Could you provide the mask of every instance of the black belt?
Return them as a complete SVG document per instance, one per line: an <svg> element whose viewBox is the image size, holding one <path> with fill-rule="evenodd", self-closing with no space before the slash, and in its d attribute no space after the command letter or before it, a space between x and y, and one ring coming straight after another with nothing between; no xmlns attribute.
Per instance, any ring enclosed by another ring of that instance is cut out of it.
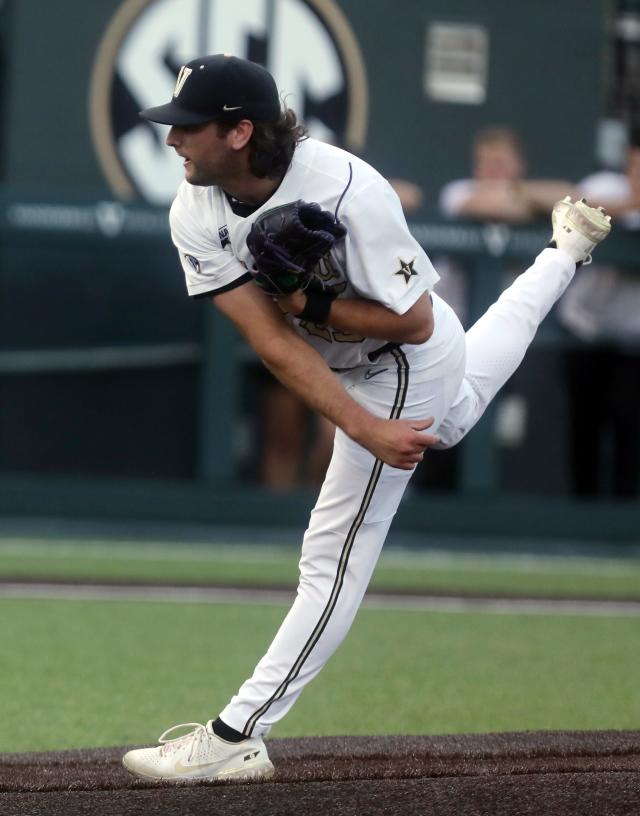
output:
<svg viewBox="0 0 640 816"><path fill-rule="evenodd" d="M380 348L369 353L367 356L370 362L374 363L378 360L380 356L395 349L400 348L402 344L393 342L388 342Z"/></svg>
<svg viewBox="0 0 640 816"><path fill-rule="evenodd" d="M390 342L367 354L367 357L371 363L374 363L384 354L395 349L401 348L401 344L392 342ZM331 367L331 370L335 373L342 373L354 370L360 366L352 366L354 367L342 368Z"/></svg>

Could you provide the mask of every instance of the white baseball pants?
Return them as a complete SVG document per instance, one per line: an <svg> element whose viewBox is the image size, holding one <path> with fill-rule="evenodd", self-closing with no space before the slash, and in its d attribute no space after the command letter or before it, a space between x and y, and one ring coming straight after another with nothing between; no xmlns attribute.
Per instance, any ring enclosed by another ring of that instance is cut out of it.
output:
<svg viewBox="0 0 640 816"><path fill-rule="evenodd" d="M333 455L303 542L297 596L268 651L219 717L228 725L247 736L264 734L288 712L307 683L315 677L347 634L364 595L393 518L413 471L402 471L383 464L338 429ZM576 263L564 252L546 248L531 267L512 284L465 335L454 313L442 300L434 296L435 331L431 339L421 346L407 346L388 352L371 365L360 367L340 376L352 396L376 415L409 418L436 417L431 431L440 434L442 448L456 444L475 425L494 396L519 365L539 325L573 277Z"/></svg>

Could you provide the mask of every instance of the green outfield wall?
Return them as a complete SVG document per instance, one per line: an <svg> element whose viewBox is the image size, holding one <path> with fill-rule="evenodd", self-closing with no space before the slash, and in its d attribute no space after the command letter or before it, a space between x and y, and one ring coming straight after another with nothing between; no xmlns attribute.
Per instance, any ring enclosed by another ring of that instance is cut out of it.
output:
<svg viewBox="0 0 640 816"><path fill-rule="evenodd" d="M314 496L307 492L276 497L261 490L254 474L259 445L260 402L250 383L257 366L253 356L228 323L207 304L191 302L185 295L166 228L166 212L141 205L73 200L54 203L11 194L0 210L2 308L0 366L0 513L205 521L209 522L302 523ZM466 533L497 532L636 540L640 522L638 502L582 504L571 501L567 478L566 410L560 361L569 342L551 315L509 389L527 401L530 418L525 436L515 448L499 439L496 410L490 411L459 449L453 482L423 484L419 478L400 515L400 524L408 529ZM526 264L548 240L548 227L512 228L432 221L411 223L411 229L433 255L455 256L467 270L472 320L499 291L505 268ZM601 259L634 267L640 247L639 234L619 231L601 249ZM424 469L435 468L446 453L434 452Z"/></svg>
<svg viewBox="0 0 640 816"><path fill-rule="evenodd" d="M253 0L248 4L219 0L97 0L85 6L69 1L3 0L0 9L0 514L191 520L212 522L303 523L313 494L267 495L258 485L260 375L248 349L206 303L189 301L167 229L167 207L181 171L163 144L163 132L137 118L138 108L169 97L178 65L201 52L231 51L269 65L294 107L316 135L343 144L373 162L385 174L416 181L426 192L410 227L430 254L457 257L466 271L470 318L482 312L499 291L505 268L525 265L549 238L546 224L523 229L444 223L436 215L437 192L447 180L468 175L470 139L482 125L513 125L524 139L530 176L578 179L596 168L596 136L606 108L610 3L602 0L535 1L409 0L366 3L362 0ZM567 412L561 359L569 341L551 316L507 393L523 399L530 419L517 444L505 442L499 403L454 454L433 454L432 467L422 469L397 521L407 529L637 539L640 523L637 502L581 504L571 500L567 461ZM636 268L639 237L618 231L601 250L601 258Z"/></svg>

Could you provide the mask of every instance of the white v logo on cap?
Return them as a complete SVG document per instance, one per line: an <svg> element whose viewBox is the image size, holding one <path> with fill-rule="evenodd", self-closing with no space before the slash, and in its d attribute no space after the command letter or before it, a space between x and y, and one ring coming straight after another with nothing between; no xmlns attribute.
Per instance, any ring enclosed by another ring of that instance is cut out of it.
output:
<svg viewBox="0 0 640 816"><path fill-rule="evenodd" d="M192 72L192 69L182 65L178 76L173 94L174 98L178 97L187 79Z"/></svg>

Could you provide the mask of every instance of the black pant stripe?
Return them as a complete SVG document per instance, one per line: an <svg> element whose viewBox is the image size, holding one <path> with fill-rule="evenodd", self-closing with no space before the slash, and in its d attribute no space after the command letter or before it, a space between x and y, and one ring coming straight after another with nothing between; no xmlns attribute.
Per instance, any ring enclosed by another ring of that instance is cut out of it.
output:
<svg viewBox="0 0 640 816"><path fill-rule="evenodd" d="M390 350L396 361L398 368L398 389L397 394L401 395L399 403L396 395L396 405L390 414L390 418L399 418L404 407L407 392L409 364L405 354L400 347Z"/></svg>
<svg viewBox="0 0 640 816"><path fill-rule="evenodd" d="M301 652L284 680L273 694L247 721L242 731L247 737L251 735L259 718L263 716L272 704L282 697L290 684L299 674L303 666L322 634L335 608L342 588L350 554L354 544L357 533L361 526L372 499L383 465L382 460L375 460L360 507L346 537L339 561L336 575L330 597L324 610ZM405 402L408 385L408 361L401 349L395 349L391 352L396 360L398 371L398 384L393 407L390 413L390 418L395 419L399 417Z"/></svg>

